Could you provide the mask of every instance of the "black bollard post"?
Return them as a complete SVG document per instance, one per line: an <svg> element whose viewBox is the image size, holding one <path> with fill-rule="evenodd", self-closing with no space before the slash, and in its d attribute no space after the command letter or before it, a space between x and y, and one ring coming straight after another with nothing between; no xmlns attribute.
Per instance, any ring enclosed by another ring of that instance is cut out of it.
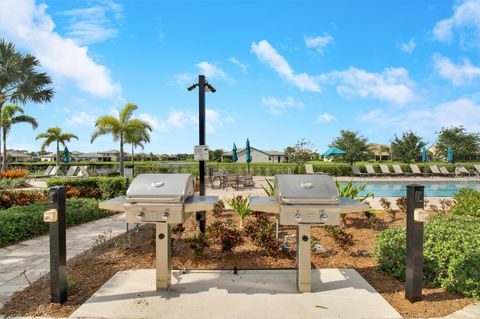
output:
<svg viewBox="0 0 480 319"><path fill-rule="evenodd" d="M412 184L414 185L407 185L407 196L406 200L407 210L407 222L406 247L407 251L406 260L405 296L410 302L414 302L422 300L423 259L423 250L424 228L423 222L417 221L415 219L415 209L417 208L424 209L424 186Z"/></svg>
<svg viewBox="0 0 480 319"><path fill-rule="evenodd" d="M50 249L50 270L51 292L51 302L62 304L67 301L67 280L66 257L66 220L65 197L65 188L61 186L50 187L48 195L48 200L50 204L50 209L44 213L44 221L49 223Z"/></svg>

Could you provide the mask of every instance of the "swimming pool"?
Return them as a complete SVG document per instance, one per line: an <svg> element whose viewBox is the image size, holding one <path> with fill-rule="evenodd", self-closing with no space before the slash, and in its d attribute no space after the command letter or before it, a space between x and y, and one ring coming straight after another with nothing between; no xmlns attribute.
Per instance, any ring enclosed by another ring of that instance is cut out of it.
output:
<svg viewBox="0 0 480 319"><path fill-rule="evenodd" d="M480 182L476 181L460 181L450 182L444 181L440 182L436 181L424 181L416 183L425 186L425 197L451 197L462 188L469 187L480 191ZM367 184L365 188L359 195L363 197L366 193L371 192L375 194L375 197L397 197L406 196L406 185L415 184L415 182L371 181L373 182L366 181ZM354 182L353 185L362 185L364 182ZM345 185L345 181L340 184Z"/></svg>

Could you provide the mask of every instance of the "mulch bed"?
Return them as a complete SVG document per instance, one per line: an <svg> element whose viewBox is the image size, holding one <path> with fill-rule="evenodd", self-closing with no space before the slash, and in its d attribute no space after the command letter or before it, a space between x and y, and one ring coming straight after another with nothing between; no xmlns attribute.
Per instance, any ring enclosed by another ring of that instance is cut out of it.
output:
<svg viewBox="0 0 480 319"><path fill-rule="evenodd" d="M23 291L16 293L0 311L2 315L54 316L68 316L83 303L109 279L120 270L155 268L154 226L145 225L132 232L128 237L124 234L100 244L68 261L68 286L69 294L68 301L63 305L49 303L49 276L44 276ZM347 216L345 230L353 235L356 244L347 251L342 249L328 236L323 227L312 227L312 233L323 247L329 250L325 253L312 252L312 263L315 268L355 268L403 317L438 317L447 315L472 303L472 299L456 294L446 292L440 288L424 287L424 300L413 304L404 299L404 284L388 275L377 270L375 260L371 255L376 236L381 230L405 224L405 216L399 212L393 222L387 214L378 213L379 223L373 228L363 215L351 214ZM263 250L255 245L250 239L230 253L223 253L219 245L211 244L205 251L203 256L197 260L192 259L192 250L185 238L195 233L197 229L196 221L192 217L185 225L185 230L182 234L174 236L173 269L182 269L247 269L295 268L295 244L289 252L280 251L275 257L266 256ZM280 240L286 235L295 233L295 227L280 227ZM231 219L238 225L238 217L228 212L222 215L221 219ZM210 223L216 219L209 214L206 219Z"/></svg>

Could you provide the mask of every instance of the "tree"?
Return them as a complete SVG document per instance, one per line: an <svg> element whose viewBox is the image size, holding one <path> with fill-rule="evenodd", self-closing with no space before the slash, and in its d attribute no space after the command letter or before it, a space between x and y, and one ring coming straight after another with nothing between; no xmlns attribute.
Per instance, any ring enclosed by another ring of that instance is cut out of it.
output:
<svg viewBox="0 0 480 319"><path fill-rule="evenodd" d="M46 132L38 134L36 137L36 140L41 139L46 139L41 146L41 151L45 151L48 146L54 142L56 142L56 165L60 165L60 147L59 149L60 144L65 147L66 146L66 142L70 142L71 139L79 140L77 136L71 133L66 133L62 132L61 128L57 127L51 127L53 128L48 128Z"/></svg>
<svg viewBox="0 0 480 319"><path fill-rule="evenodd" d="M7 105L2 108L0 118L0 125L3 132L2 138L3 144L3 151L2 170L7 170L7 148L6 141L7 137L10 132L12 126L16 124L22 123L26 123L31 125L33 129L36 129L38 126L36 119L30 116L24 114L24 110L20 107L16 105Z"/></svg>
<svg viewBox="0 0 480 319"><path fill-rule="evenodd" d="M352 164L357 161L367 160L369 154L368 139L358 134L358 132L346 130L341 130L339 136L333 140L329 147L335 147L340 149L346 152L343 158L348 162Z"/></svg>
<svg viewBox="0 0 480 319"><path fill-rule="evenodd" d="M455 161L470 161L474 160L476 154L480 148L480 133L468 133L463 126L458 126L460 127L443 128L437 133L438 137L436 147L436 153L438 157L445 159L447 158L448 147L452 147Z"/></svg>
<svg viewBox="0 0 480 319"><path fill-rule="evenodd" d="M50 78L46 73L38 72L36 69L40 64L38 60L33 56L29 54L23 55L16 50L13 43L0 39L0 123L3 106L8 101L23 104L30 102L37 103L41 103L50 102L54 95L54 91L50 86L52 82Z"/></svg>
<svg viewBox="0 0 480 319"><path fill-rule="evenodd" d="M406 163L411 162L417 161L420 156L421 156L422 148L428 144L422 140L422 138L411 131L403 132L401 139L396 134L391 142L392 159L399 160Z"/></svg>
<svg viewBox="0 0 480 319"><path fill-rule="evenodd" d="M120 170L120 175L124 176L124 150L125 136L130 132L143 128L147 125L151 128L149 124L142 120L138 119L132 119L134 111L138 109L137 105L132 103L128 103L119 111L119 118L109 115L102 116L95 122L95 130L92 135L91 140L92 144L99 136L111 134L114 141L120 143L120 154L119 158Z"/></svg>
<svg viewBox="0 0 480 319"><path fill-rule="evenodd" d="M209 153L209 160L215 162L221 162L223 153L224 153L224 150L220 149L215 149L217 150L210 150Z"/></svg>
<svg viewBox="0 0 480 319"><path fill-rule="evenodd" d="M138 120L141 122L136 125L131 125L129 130L125 132L125 144L131 144L132 148L131 153L131 160L133 166L134 164L134 150L136 147L140 147L144 150L144 143L150 143L150 132L152 132L152 128L150 124L146 121Z"/></svg>
<svg viewBox="0 0 480 319"><path fill-rule="evenodd" d="M292 147L287 147L284 152L288 158L289 162L293 162L297 164L297 166L301 166L305 164L305 163L313 158L315 153L314 146L312 143L304 138L302 138Z"/></svg>

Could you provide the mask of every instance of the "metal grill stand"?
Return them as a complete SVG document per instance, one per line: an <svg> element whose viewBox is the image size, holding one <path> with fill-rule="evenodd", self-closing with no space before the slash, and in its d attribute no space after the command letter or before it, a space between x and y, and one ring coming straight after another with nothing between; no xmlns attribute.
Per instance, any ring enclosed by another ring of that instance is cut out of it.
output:
<svg viewBox="0 0 480 319"><path fill-rule="evenodd" d="M299 224L297 227L297 247L296 251L297 269L297 287L298 291L302 293L307 292L311 292L311 226L308 224Z"/></svg>

